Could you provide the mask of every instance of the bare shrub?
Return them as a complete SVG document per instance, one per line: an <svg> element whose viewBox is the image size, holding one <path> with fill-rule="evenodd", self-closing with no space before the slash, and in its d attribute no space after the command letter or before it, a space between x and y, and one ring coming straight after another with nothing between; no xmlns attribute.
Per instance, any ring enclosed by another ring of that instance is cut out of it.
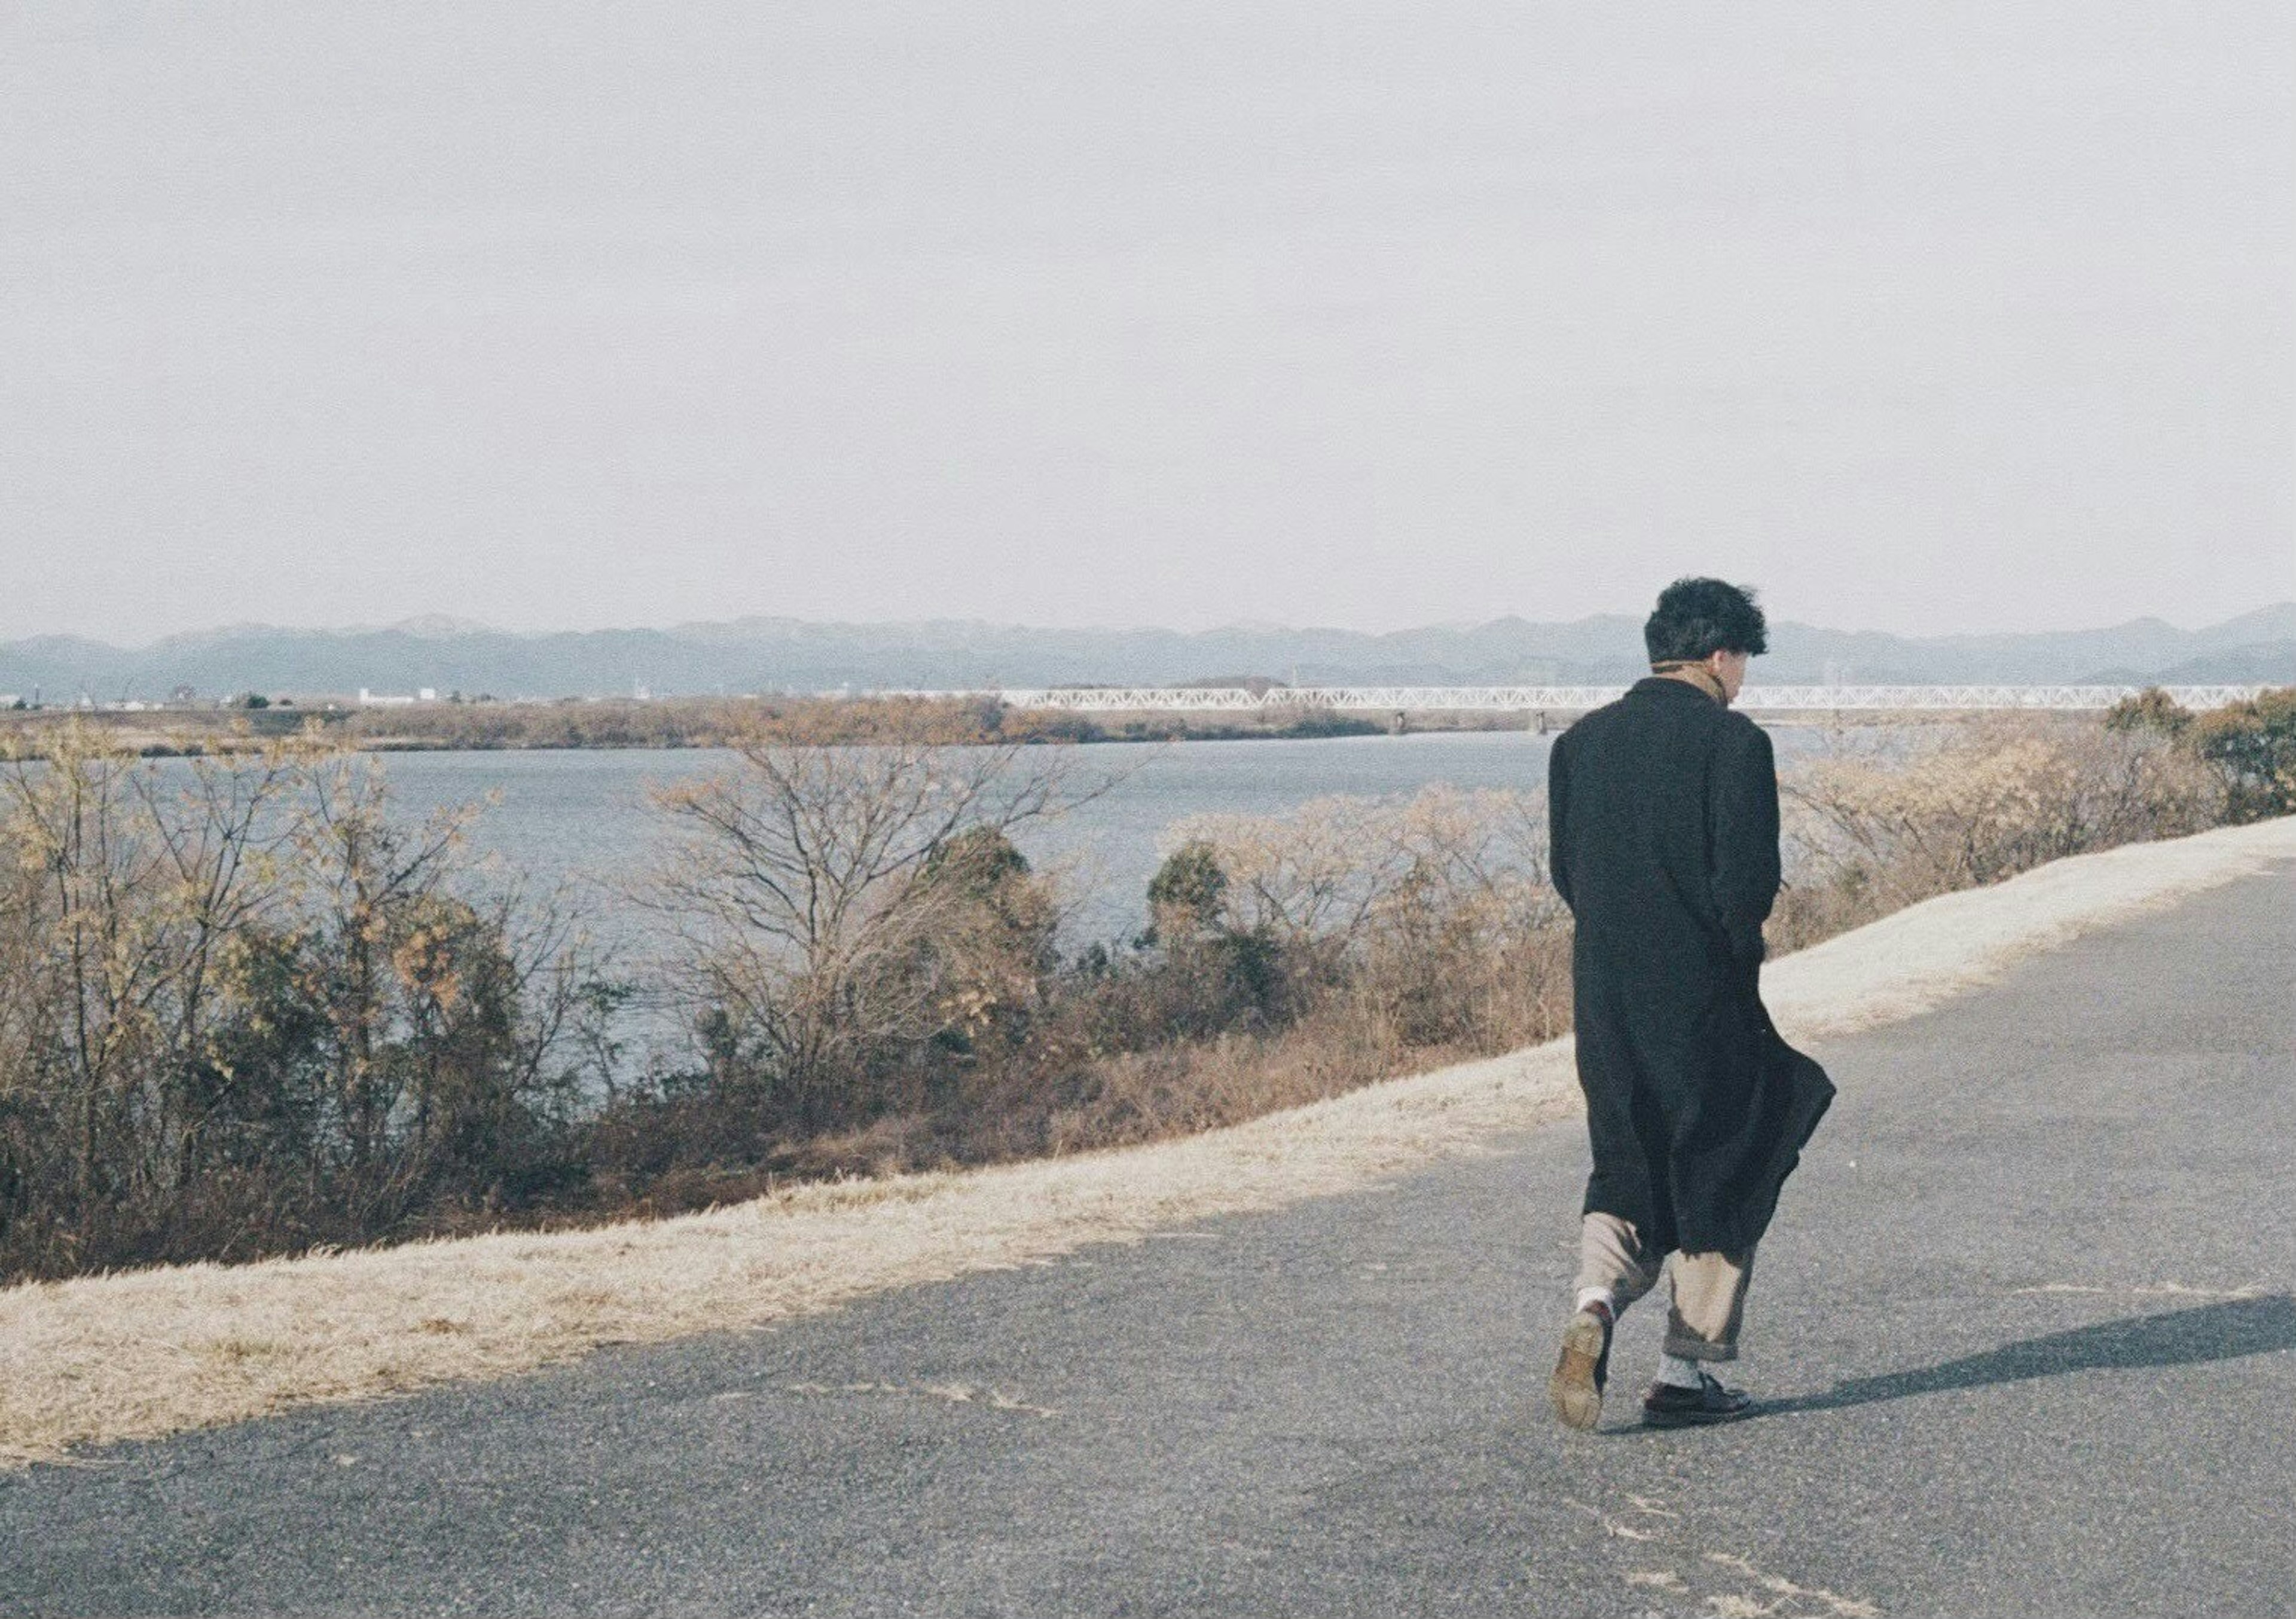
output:
<svg viewBox="0 0 2296 1619"><path fill-rule="evenodd" d="M1470 1052L1496 1050L1556 1033L1568 1024L1567 936L1559 904L1544 883L1543 811L1537 797L1435 788L1409 801L1324 800L1285 817L1199 817L1173 829L1174 847L1149 889L1150 928L1130 948L1095 946L1064 964L1039 957L1026 1015L984 1028L947 1084L914 1111L849 1109L836 1124L792 1132L773 1145L773 1163L808 1174L989 1160L1155 1139L1232 1123Z"/></svg>
<svg viewBox="0 0 2296 1619"><path fill-rule="evenodd" d="M1019 746L948 748L928 731L863 746L808 748L770 739L748 741L736 769L656 791L673 838L644 895L674 936L667 969L708 1041L707 1087L715 1099L739 1102L760 1126L819 1129L925 1101L926 1046L955 1051L1029 1006L1050 964L1057 896L1010 845L1010 830L1091 796L1071 781L1062 754Z"/></svg>
<svg viewBox="0 0 2296 1619"><path fill-rule="evenodd" d="M1360 982L1371 1010L1393 1021L1397 1038L1406 1046L1442 1045L1485 1051L1550 1035L1567 1027L1568 979L1554 971L1567 948L1567 913L1547 881L1544 795L1490 791L1470 793L1441 786L1424 789L1399 808L1392 836L1403 857L1399 874L1374 908L1364 944Z"/></svg>
<svg viewBox="0 0 2296 1619"><path fill-rule="evenodd" d="M0 1270L41 1275L157 1258L229 1256L373 1236L441 1201L515 1198L556 1163L559 1115L573 1077L559 1056L585 969L563 910L473 884L453 819L409 829L389 816L380 779L315 741L283 740L229 760L138 761L87 730L65 727L46 738L48 757L0 769Z"/></svg>
<svg viewBox="0 0 2296 1619"><path fill-rule="evenodd" d="M1071 976L1031 1037L1037 1075L1024 1088L1034 1110L996 1109L1007 1123L1000 1149L1061 1150L1097 1143L1151 1140L1254 1116L1462 1054L1496 1050L1561 1033L1569 1023L1568 935L1562 907L1545 880L1544 806L1539 796L1431 787L1411 799L1322 798L1282 816L1193 816L1169 830L1167 859L1148 893L1152 922L1140 950Z"/></svg>
<svg viewBox="0 0 2296 1619"><path fill-rule="evenodd" d="M560 898L475 884L464 834L474 811L465 806L410 822L390 813L385 779L370 759L336 755L310 772L293 825L293 930L268 937L279 995L260 1011L263 1027L304 1025L317 1084L315 1148L333 1154L332 1176L358 1230L387 1225L441 1193L496 1207L561 1173L556 1138L578 1093L582 1063L566 1043L595 977L576 917Z"/></svg>
<svg viewBox="0 0 2296 1619"><path fill-rule="evenodd" d="M1056 1100L1034 1131L1007 1113L1001 1156L1146 1141L1233 1124L1468 1056L1505 1050L1566 1032L1570 1022L1569 931L1559 903L1529 861L1493 851L1538 824L1536 802L1477 794L1479 804L1446 792L1367 820L1350 810L1350 823L1379 825L1415 847L1345 940L1307 935L1284 944L1267 932L1217 928L1176 937L1160 920L1155 951L1118 965L1079 1005L1097 1016L1066 1092L1041 1086L1037 1101ZM1219 846L1198 839L1174 851L1197 867ZM1255 850L1282 843L1280 825L1252 828Z"/></svg>
<svg viewBox="0 0 2296 1619"><path fill-rule="evenodd" d="M1983 719L1926 734L1897 757L1843 755L1806 762L1784 779L1789 882L1769 930L1774 950L1792 949L1938 894L1994 883L2056 858L2134 841L2182 835L2216 823L2224 814L2222 787L2189 751L2156 729L2101 725L2093 720L2010 715Z"/></svg>
<svg viewBox="0 0 2296 1619"><path fill-rule="evenodd" d="M293 790L299 760L288 750L268 751L250 768L193 759L168 775L74 725L53 732L45 761L14 758L0 768L0 844L8 854L0 901L0 953L8 969L0 983L0 1198L12 1240L27 1219L53 1227L63 1263L101 1242L95 1226L126 1210L149 1210L174 1200L194 1181L206 1117L207 1042L231 1000L242 938L281 907L273 869L287 838L264 812Z"/></svg>
<svg viewBox="0 0 2296 1619"><path fill-rule="evenodd" d="M1543 796L1493 790L1468 792L1439 783L1407 799L1324 798L1280 817L1192 817L1173 830L1182 846L1209 849L1221 876L1220 922L1226 935L1269 939L1281 947L1294 977L1320 986L1318 996L1344 989L1368 1026L1383 1026L1403 1045L1458 1044L1477 1049L1496 1035L1532 1037L1568 1026L1553 984L1556 932L1568 919L1546 880Z"/></svg>

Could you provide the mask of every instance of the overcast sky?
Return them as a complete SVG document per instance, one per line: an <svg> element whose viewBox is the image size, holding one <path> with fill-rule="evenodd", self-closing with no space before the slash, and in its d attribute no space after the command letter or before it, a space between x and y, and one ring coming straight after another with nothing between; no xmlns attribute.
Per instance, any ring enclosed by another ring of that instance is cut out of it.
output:
<svg viewBox="0 0 2296 1619"><path fill-rule="evenodd" d="M1201 626L1242 619L1356 626L1644 609L1658 583L1688 570L1754 581L1780 617L1915 633L2101 625L2150 612L2191 626L2296 595L2296 13L2285 0L1637 5L1446 0L638 3L0 4L0 637L67 631L124 641L236 620L339 626L439 610L525 630L751 615Z"/></svg>

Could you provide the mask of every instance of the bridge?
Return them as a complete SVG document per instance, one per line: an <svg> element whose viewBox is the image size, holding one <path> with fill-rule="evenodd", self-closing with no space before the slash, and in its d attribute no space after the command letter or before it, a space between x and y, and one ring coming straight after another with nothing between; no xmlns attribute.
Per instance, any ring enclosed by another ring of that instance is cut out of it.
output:
<svg viewBox="0 0 2296 1619"><path fill-rule="evenodd" d="M1260 692L1245 687L1084 686L885 693L924 697L994 697L1013 707L1087 712L1258 711L1308 708L1394 712L1465 711L1575 712L1598 707L1623 695L1625 686L1578 685L1419 686L1275 686ZM2003 710L2102 711L2147 689L2140 686L2061 684L1861 685L1747 686L1734 704L1739 709L1777 712L1973 712ZM2252 699L2268 688L2258 684L2161 687L2171 699L2188 709L2204 710Z"/></svg>

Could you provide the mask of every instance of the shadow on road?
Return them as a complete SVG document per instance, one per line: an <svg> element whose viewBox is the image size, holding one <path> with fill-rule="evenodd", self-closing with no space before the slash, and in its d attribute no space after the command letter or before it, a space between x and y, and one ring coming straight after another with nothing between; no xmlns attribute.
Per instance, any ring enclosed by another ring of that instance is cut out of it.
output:
<svg viewBox="0 0 2296 1619"><path fill-rule="evenodd" d="M2218 1303L2171 1312L2107 1322L2035 1337L1923 1369L1847 1381L1824 1393L1762 1402L1765 1415L1829 1410L1945 1391L2016 1382L2086 1370L2163 1367L2203 1363L2296 1348L2296 1297L2276 1295Z"/></svg>

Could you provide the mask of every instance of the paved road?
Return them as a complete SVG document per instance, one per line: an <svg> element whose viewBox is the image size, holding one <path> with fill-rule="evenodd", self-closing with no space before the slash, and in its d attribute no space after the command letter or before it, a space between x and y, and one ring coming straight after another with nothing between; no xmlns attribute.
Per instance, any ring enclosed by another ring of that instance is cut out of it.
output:
<svg viewBox="0 0 2296 1619"><path fill-rule="evenodd" d="M0 1475L0 1610L17 1612L427 1611L1047 1615L2291 1615L2296 1605L2296 871L2295 864L2033 961L1999 985L1922 1018L1823 1048L1843 1092L1762 1255L1742 1374L1771 1414L1724 1430L1645 1434L1622 1398L1594 1436L1553 1427L1542 1394L1569 1271L1584 1147L1574 1126L1519 1137L1504 1157L1442 1165L1379 1191L1210 1223L1139 1246L883 1296L813 1322L597 1358L517 1381L119 1450L102 1465ZM1647 1372L1659 1321L1647 1305L1622 1330L1623 1378Z"/></svg>

